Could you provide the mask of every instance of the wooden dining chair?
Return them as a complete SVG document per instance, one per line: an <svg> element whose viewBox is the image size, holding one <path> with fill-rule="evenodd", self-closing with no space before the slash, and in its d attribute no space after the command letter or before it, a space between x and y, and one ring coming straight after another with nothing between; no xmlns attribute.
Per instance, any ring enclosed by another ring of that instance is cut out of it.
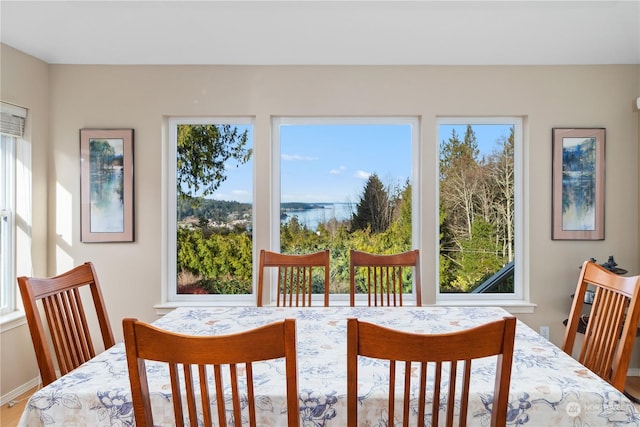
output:
<svg viewBox="0 0 640 427"><path fill-rule="evenodd" d="M254 393L253 362L284 358L286 379L286 398L288 426L297 427L300 422L299 400L297 380L296 327L295 319L287 319L242 332L226 335L210 336L192 336L170 332L131 318L125 318L123 322L124 336L135 420L137 427L154 427L154 422L148 385L146 377L146 360L167 363L170 378L175 424L182 427L185 416L192 427L203 425L212 427L215 416L211 412L212 404L216 408L218 426L242 425L242 409L247 405L249 426L256 427L256 405L265 405ZM229 378L229 384L223 384L223 378ZM209 380L212 376L213 382L211 392ZM246 385L242 385L241 377L245 377ZM227 420L227 412L233 415Z"/></svg>
<svg viewBox="0 0 640 427"><path fill-rule="evenodd" d="M278 307L283 306L296 307L312 306L314 272L323 269L323 283L324 307L329 306L330 260L330 250L325 250L309 254L283 254L265 250L261 250L260 254L258 284L257 305L262 306L265 270L269 268L277 268L277 282L276 303Z"/></svg>
<svg viewBox="0 0 640 427"><path fill-rule="evenodd" d="M394 254L375 254L354 250L350 250L350 305L355 307L355 298L356 288L361 285L357 283L360 279L368 294L368 306L403 306L403 276L406 269L411 269L416 298L416 305L421 307L421 283L419 249L410 251Z"/></svg>
<svg viewBox="0 0 640 427"><path fill-rule="evenodd" d="M582 342L577 360L586 367L618 389L623 392L640 316L640 276L626 277L618 275L591 261L585 261L582 266L572 304L562 348L567 354L572 355L580 322L584 319L588 319ZM584 316L585 294L588 288L595 291L588 318Z"/></svg>
<svg viewBox="0 0 640 427"><path fill-rule="evenodd" d="M95 314L101 332L104 349L112 347L115 343L109 319L94 266L91 262L87 262L64 273L51 278L18 277L17 279L43 385L43 387L57 379L56 365L52 356L51 347L53 347L60 374L64 375L92 358L96 355L96 348L89 329L85 307L83 295L84 289L89 289L93 300L93 309L89 312ZM46 322L51 339L49 344L39 305L43 306ZM86 309L91 307L88 303Z"/></svg>
<svg viewBox="0 0 640 427"><path fill-rule="evenodd" d="M417 412L416 426L421 427L427 425L440 426L439 411L445 401L446 414L445 425L449 427L454 426L454 416L458 407L459 426L467 426L469 389L471 382L473 360L490 356L497 356L490 425L494 427L504 427L506 423L516 323L516 317L505 317L501 320L492 322L469 329L443 334L417 334L395 330L350 318L347 322L347 427L357 427L358 409L359 356L384 360L389 363L388 393L386 405L389 425L409 426L409 414ZM428 365L433 366L434 378L427 382ZM396 396L396 384L402 384L403 396ZM458 368L461 368L462 380L456 381ZM429 415L427 405L428 400L432 402ZM430 423L425 422L426 417L430 418ZM443 366L450 368L447 373ZM412 392L417 387L417 392Z"/></svg>

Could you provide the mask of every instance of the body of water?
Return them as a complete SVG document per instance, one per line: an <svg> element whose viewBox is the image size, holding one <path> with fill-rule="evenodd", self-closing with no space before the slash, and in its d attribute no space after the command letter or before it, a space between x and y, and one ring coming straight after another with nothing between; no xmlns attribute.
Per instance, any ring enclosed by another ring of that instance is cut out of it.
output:
<svg viewBox="0 0 640 427"><path fill-rule="evenodd" d="M90 228L91 232L107 232L116 233L124 231L124 219L123 190L124 180L123 169L121 166L111 168L96 172L91 175L90 194Z"/></svg>
<svg viewBox="0 0 640 427"><path fill-rule="evenodd" d="M285 212L286 216L282 215L281 222L285 223L293 217L297 217L300 224L305 226L311 230L316 231L319 224L335 219L339 221L349 220L352 215L353 209L355 209L355 205L350 203L331 203L329 204L314 204L315 207L311 209L291 211Z"/></svg>

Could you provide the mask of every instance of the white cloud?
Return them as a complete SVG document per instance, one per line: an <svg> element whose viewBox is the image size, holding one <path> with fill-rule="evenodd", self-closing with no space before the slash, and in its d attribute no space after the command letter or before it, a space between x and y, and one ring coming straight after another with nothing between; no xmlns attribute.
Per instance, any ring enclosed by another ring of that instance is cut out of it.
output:
<svg viewBox="0 0 640 427"><path fill-rule="evenodd" d="M371 173L365 171L359 170L354 174L354 177L361 179L368 179L371 175Z"/></svg>
<svg viewBox="0 0 640 427"><path fill-rule="evenodd" d="M343 172L347 169L345 166L340 166L340 167L336 169L332 169L328 172L331 174L337 175L342 173Z"/></svg>
<svg viewBox="0 0 640 427"><path fill-rule="evenodd" d="M295 155L286 154L282 154L281 157L283 160L290 161L309 161L318 160L318 158L317 157L305 156L294 154Z"/></svg>

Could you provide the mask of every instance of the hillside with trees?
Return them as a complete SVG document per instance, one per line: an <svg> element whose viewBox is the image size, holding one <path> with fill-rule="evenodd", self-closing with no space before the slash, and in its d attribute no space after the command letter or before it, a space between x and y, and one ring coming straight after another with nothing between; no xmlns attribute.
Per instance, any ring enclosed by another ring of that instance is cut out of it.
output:
<svg viewBox="0 0 640 427"><path fill-rule="evenodd" d="M480 157L476 137L472 127L468 126L462 139L455 131L441 144L440 173L440 292L469 293L514 258L514 166L513 161L514 133L502 139L493 153ZM212 193L217 186L209 180L224 180L224 161L203 161L204 151L212 149L219 159L247 162L252 152L244 148L246 136L221 128L184 131L178 163L179 219L194 218L189 224L182 220L177 232L177 264L179 293L247 294L252 292L252 236L251 205L237 202L224 202L205 199L204 195ZM349 288L349 250L354 249L375 253L395 253L412 249L411 183L407 181L400 187L385 186L375 172L368 179L363 188L352 217L343 221L332 219L320 224L317 230L310 230L293 215L280 225L280 250L284 253L308 253L326 249L331 250L331 293L347 293ZM510 284L499 292L512 292L514 287ZM184 147L190 144L200 144L198 149ZM294 210L305 206L289 206ZM209 137L214 141L201 142Z"/></svg>

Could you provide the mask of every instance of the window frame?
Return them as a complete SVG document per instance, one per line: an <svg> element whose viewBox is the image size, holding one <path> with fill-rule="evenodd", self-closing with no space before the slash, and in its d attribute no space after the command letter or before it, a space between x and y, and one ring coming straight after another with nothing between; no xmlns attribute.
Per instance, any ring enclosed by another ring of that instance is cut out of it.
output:
<svg viewBox="0 0 640 427"><path fill-rule="evenodd" d="M0 333L24 323L24 312L18 299L17 283L16 278L18 274L28 274L32 271L31 264L30 241L30 227L26 230L18 230L17 217L31 227L31 154L30 147L24 139L28 109L19 106L0 101L0 131L2 138L0 145L0 161L2 178L0 192L0 233L5 237L1 237L0 245L3 245L0 262L0 291L3 296L0 300ZM18 186L21 186L21 198L17 200ZM19 257L18 250L23 257Z"/></svg>
<svg viewBox="0 0 640 427"><path fill-rule="evenodd" d="M17 136L2 133L0 147L0 160L3 185L0 189L0 245L4 246L0 253L4 255L0 261L0 291L3 295L0 305L0 316L5 316L17 310L17 296L15 267L16 261L15 256L16 242L15 235L16 179L15 172Z"/></svg>
<svg viewBox="0 0 640 427"><path fill-rule="evenodd" d="M334 116L320 117L270 116L270 143L266 144L267 149L256 140L256 134L263 134L264 129L256 129L255 117L245 116L223 117L165 117L163 124L167 138L163 138L163 152L164 160L162 203L165 209L162 243L163 249L162 260L165 264L161 300L155 307L158 314L162 314L175 307L187 304L204 306L227 305L254 305L256 288L259 246L272 249L279 245L280 171L279 125L284 123L299 124L336 124L397 123L405 119L416 127L412 131L412 210L413 246L421 250L423 303L441 305L492 305L504 307L514 313L532 313L536 306L529 301L529 285L526 274L528 267L527 249L524 244L526 237L527 214L525 193L528 173L525 161L526 143L524 132L526 116L497 116L493 117L471 116L460 117L438 116L434 118L435 147L433 159L422 159L423 151L432 152L428 141L422 133L422 116L395 116L354 117ZM427 255L428 251L421 247L423 227L429 225L420 223L422 204L431 199L437 208L439 200L440 124L513 124L515 141L514 152L515 251L514 294L492 294L478 295L440 294L438 275L439 258L438 215L435 215L434 255ZM175 137L176 125L189 123L214 124L244 124L253 126L253 180L252 211L254 232L258 222L269 223L268 232L253 233L253 293L249 295L177 295L176 280L176 238L177 220L175 183L176 179L176 150ZM425 178L428 174L429 164L433 165L434 200L428 195L429 189L424 187ZM260 188L270 194L258 195L256 171L265 169L269 171ZM267 203L270 220L257 221L256 204L263 206ZM348 304L348 295L331 294L331 305ZM434 273L428 274L430 264L436 269ZM427 194L421 197L421 187ZM433 256L431 263L426 257Z"/></svg>
<svg viewBox="0 0 640 427"><path fill-rule="evenodd" d="M524 196L525 188L525 171L524 154L525 146L523 134L524 118L519 116L479 116L449 117L444 116L436 118L436 148L437 154L435 159L436 187L435 203L439 211L440 189L440 143L444 135L440 135L440 125L514 125L514 131L514 270L514 294L461 294L441 293L439 283L439 268L436 268L435 278L436 294L436 304L478 304L507 306L512 305L528 305L528 284L524 275L526 258L524 241L525 223L525 200ZM439 267L439 223L436 222L436 261L435 266ZM523 308L521 312L530 312L529 308Z"/></svg>
<svg viewBox="0 0 640 427"><path fill-rule="evenodd" d="M421 217L420 212L421 203L420 199L420 164L421 146L420 142L421 124L419 116L328 116L324 117L312 116L307 117L287 116L272 116L271 121L271 191L270 210L271 224L269 250L274 251L280 250L281 163L280 126L287 125L409 125L411 129L411 158L412 228L412 249L419 249L423 260L422 250L420 250ZM331 305L348 305L350 294L330 294ZM403 299L407 305L415 304L416 299L415 282L411 294L404 294ZM323 305L323 294L313 294L312 299L312 305ZM356 294L356 305L367 304L367 294ZM272 302L275 290L274 285L269 287L269 301ZM271 284L275 283L275 272L272 272ZM427 282L423 279L422 286ZM423 296L425 289L421 289Z"/></svg>
<svg viewBox="0 0 640 427"><path fill-rule="evenodd" d="M163 202L165 209L166 224L163 228L166 232L162 243L164 250L163 261L166 267L162 299L164 303L155 307L161 309L187 302L191 304L214 305L255 305L256 291L256 253L255 234L252 243L253 273L253 284L251 294L236 295L207 294L209 295L177 294L177 193L176 189L177 167L177 131L178 125L196 124L201 125L240 125L251 126L254 137L251 142L253 148L255 148L255 120L251 117L244 116L224 117L213 116L203 117L194 116L182 117L172 117L167 118L167 142L166 153L165 187L163 194L166 198ZM255 230L256 218L255 214L256 197L255 178L256 164L254 151L254 157L252 161L252 226Z"/></svg>

